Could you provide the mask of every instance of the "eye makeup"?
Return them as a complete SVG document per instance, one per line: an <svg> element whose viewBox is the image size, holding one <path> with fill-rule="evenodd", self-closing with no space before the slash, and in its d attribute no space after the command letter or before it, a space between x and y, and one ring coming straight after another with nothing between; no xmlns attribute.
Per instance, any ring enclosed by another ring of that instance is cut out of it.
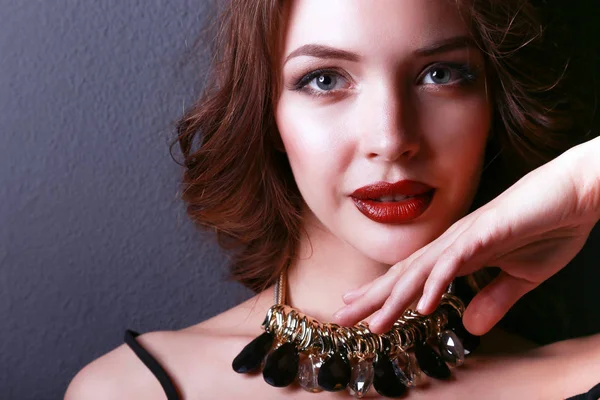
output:
<svg viewBox="0 0 600 400"><path fill-rule="evenodd" d="M415 81L417 85L431 85L437 88L446 88L466 87L470 86L476 82L480 75L479 68L464 63L446 62L432 63L423 71ZM348 74L342 73L338 68L318 68L307 73L293 80L292 84L287 87L290 90L301 92L317 97L326 96L330 96L346 89L344 88L323 89L318 87L316 88L311 84L314 82L318 84L331 80L326 78L317 83L318 78L331 77L336 84L341 81L345 81L349 83L350 79L345 76ZM446 82L437 83L430 78L431 83L423 83L424 79L434 72L445 71L449 73L451 80Z"/></svg>

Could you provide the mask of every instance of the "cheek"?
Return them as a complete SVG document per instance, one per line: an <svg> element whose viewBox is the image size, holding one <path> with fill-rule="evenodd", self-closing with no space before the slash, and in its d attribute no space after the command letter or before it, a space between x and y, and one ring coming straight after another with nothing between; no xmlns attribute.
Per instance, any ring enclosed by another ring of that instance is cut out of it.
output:
<svg viewBox="0 0 600 400"><path fill-rule="evenodd" d="M428 141L435 149L440 150L444 148L451 149L461 149L461 153L480 148L482 142L485 143L491 122L491 108L483 96L474 96L454 102L448 100L429 103L423 114L425 129L428 134ZM446 154L456 154L456 151L443 151L439 156Z"/></svg>
<svg viewBox="0 0 600 400"><path fill-rule="evenodd" d="M283 101L278 108L276 116L277 125L291 166L300 190L304 192L308 190L308 186L321 186L325 184L331 187L335 186L339 177L347 167L347 163L351 161L352 152L343 125L330 118L331 113L324 113L301 104L289 104Z"/></svg>
<svg viewBox="0 0 600 400"><path fill-rule="evenodd" d="M438 118L428 119L426 123L427 143L434 154L432 159L436 160L435 170L442 174L445 181L454 183L449 186L452 198L463 198L470 201L478 185L489 131L491 124L491 107L482 96L473 96L472 99L455 103L451 103L439 108Z"/></svg>

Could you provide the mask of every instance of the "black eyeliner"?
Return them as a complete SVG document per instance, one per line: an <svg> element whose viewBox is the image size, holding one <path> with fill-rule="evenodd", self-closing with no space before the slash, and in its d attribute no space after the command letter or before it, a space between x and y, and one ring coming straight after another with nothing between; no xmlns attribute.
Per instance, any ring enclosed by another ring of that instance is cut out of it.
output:
<svg viewBox="0 0 600 400"><path fill-rule="evenodd" d="M309 83L315 78L325 73L338 74L337 72L330 69L318 69L308 73L295 82L292 87L295 90L301 90Z"/></svg>

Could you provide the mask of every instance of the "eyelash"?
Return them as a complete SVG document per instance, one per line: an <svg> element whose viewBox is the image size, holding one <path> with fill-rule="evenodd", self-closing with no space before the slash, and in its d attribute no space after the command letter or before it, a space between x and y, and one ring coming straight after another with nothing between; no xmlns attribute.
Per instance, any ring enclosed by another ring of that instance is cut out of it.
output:
<svg viewBox="0 0 600 400"><path fill-rule="evenodd" d="M446 87L458 86L463 87L468 86L477 80L478 76L478 71L471 69L467 64L451 63L438 63L429 67L419 80L421 80L436 69L446 68L451 70L451 72L459 72L460 78L451 83L441 84L434 84L435 86ZM303 76L293 84L292 90L303 91L317 97L324 96L329 96L334 94L341 89L325 90L315 90L306 86L321 75L336 75L345 79L342 74L334 69L328 69L324 68L312 71Z"/></svg>

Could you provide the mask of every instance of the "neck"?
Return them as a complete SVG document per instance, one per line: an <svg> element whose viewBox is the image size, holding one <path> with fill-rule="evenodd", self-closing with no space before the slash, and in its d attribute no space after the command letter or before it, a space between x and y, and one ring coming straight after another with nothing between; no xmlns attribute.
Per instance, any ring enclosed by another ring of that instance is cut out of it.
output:
<svg viewBox="0 0 600 400"><path fill-rule="evenodd" d="M367 257L331 233L314 218L309 217L304 226L305 230L298 246L298 255L288 269L287 275L286 304L291 306L303 313L322 322L332 322L334 313L345 305L342 299L343 294L359 287L374 280L389 270L390 265L380 263ZM411 307L415 308L416 300Z"/></svg>

